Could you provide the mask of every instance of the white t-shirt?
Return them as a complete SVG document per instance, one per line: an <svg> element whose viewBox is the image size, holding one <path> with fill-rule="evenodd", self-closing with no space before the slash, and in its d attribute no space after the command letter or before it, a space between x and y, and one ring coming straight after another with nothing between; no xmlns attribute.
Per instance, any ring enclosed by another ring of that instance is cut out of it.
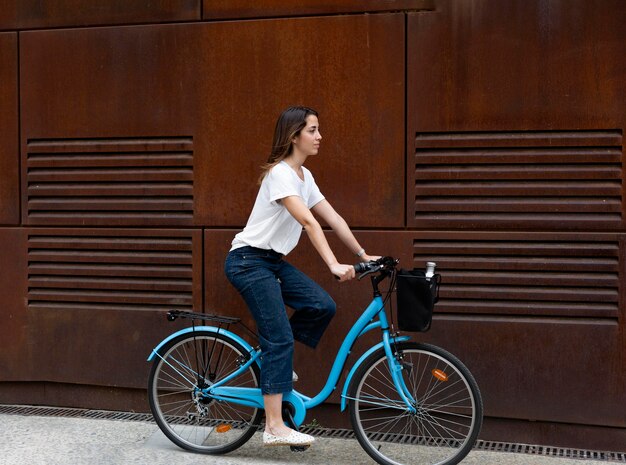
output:
<svg viewBox="0 0 626 465"><path fill-rule="evenodd" d="M302 232L302 226L278 200L295 195L300 197L309 209L325 198L318 188L310 171L303 166L304 182L299 178L295 171L286 162L282 161L271 169L262 181L254 206L244 230L236 235L232 243L232 250L245 246L250 246L262 249L270 249L282 254L286 255L294 249L298 242Z"/></svg>

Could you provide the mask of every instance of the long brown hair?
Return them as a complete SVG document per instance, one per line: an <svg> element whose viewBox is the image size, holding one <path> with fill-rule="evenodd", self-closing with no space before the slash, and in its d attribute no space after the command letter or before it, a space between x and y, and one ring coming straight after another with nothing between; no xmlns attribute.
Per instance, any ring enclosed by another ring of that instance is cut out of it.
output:
<svg viewBox="0 0 626 465"><path fill-rule="evenodd" d="M283 111L276 122L271 153L266 163L261 166L262 173L259 179L260 184L270 170L293 152L293 145L292 140L299 135L301 131L306 125L306 118L310 115L318 116L317 112L310 108L302 106L292 106Z"/></svg>

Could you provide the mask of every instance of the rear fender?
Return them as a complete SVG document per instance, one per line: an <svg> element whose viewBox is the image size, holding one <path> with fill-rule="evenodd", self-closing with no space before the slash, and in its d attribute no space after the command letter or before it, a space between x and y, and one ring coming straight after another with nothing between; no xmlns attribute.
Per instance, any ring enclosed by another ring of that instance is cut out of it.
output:
<svg viewBox="0 0 626 465"><path fill-rule="evenodd" d="M232 339L238 343L249 353L253 352L254 350L250 344L235 333L225 329L212 326L197 326L195 327L191 327L184 329L172 334L160 342L152 351L147 360L148 361L152 361L157 354L160 354L161 349L169 342L178 336L190 333L196 333L197 335L220 334Z"/></svg>

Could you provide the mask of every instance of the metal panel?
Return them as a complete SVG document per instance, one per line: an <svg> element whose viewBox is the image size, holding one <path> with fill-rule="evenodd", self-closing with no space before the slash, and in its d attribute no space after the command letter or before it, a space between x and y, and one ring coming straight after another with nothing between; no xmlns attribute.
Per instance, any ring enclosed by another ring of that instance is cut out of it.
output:
<svg viewBox="0 0 626 465"><path fill-rule="evenodd" d="M477 227L498 228L591 229L616 229L622 225L622 165L623 143L621 130L591 131L532 131L437 133L420 133L416 134L414 163L408 162L409 182L413 182L414 188L409 191L409 203L415 210L408 223L413 226L436 228Z"/></svg>
<svg viewBox="0 0 626 465"><path fill-rule="evenodd" d="M424 230L414 232L414 260L419 266L429 257L438 262L444 279L432 330L423 338L447 348L468 364L482 388L487 416L519 421L523 430L538 429L523 420L562 424L626 426L623 409L626 380L624 373L624 268L623 135L626 119L622 102L626 101L624 57L626 53L626 12L619 1L593 2L563 2L470 0L466 2L437 1L437 15L408 13L407 48L407 225ZM588 437L589 443L616 443L623 430L607 439L608 432L599 430ZM557 441L568 443L562 432Z"/></svg>
<svg viewBox="0 0 626 465"><path fill-rule="evenodd" d="M0 29L21 29L116 24L200 20L201 0L155 0L148 2L141 2L122 0L108 0L104 2L95 2L91 0L48 0L44 1L34 0L5 0L0 11Z"/></svg>
<svg viewBox="0 0 626 465"><path fill-rule="evenodd" d="M603 129L624 129L625 123L623 104L626 99L626 73L622 57L626 56L626 10L621 0L607 0L592 2L584 0L559 1L493 0L440 1L436 2L437 14L408 13L407 57L408 77L408 137L412 140L416 132L477 131Z"/></svg>
<svg viewBox="0 0 626 465"><path fill-rule="evenodd" d="M395 11L407 10L409 11L434 10L434 0L344 0L338 2L325 2L318 0L301 0L295 3L287 2L283 0L264 0L260 1L246 0L203 0L203 19L254 18L280 16L288 16L355 13L366 12Z"/></svg>
<svg viewBox="0 0 626 465"><path fill-rule="evenodd" d="M17 65L18 61L17 34L11 33L0 34L0 90L0 220L0 224L9 225L15 225L19 223L19 176L17 176L19 164L18 137L18 70Z"/></svg>
<svg viewBox="0 0 626 465"><path fill-rule="evenodd" d="M196 103L194 80L193 55L185 28L171 26L138 27L21 32L21 85L23 222L33 225L64 225L193 226L194 162L196 150L193 138ZM179 91L184 83L188 92Z"/></svg>
<svg viewBox="0 0 626 465"><path fill-rule="evenodd" d="M202 112L198 134L193 134L199 150L206 150L207 157L198 158L197 175L214 182L198 184L196 218L202 225L244 225L257 191L258 167L267 159L276 118L283 109L292 104L305 104L319 110L323 139L319 155L307 162L324 194L351 225L365 227L404 227L403 207L404 188L401 176L404 168L403 149L404 119L404 16L400 13L350 16L218 23L203 28L197 43L221 45L203 48L205 64L200 72L204 77L200 85ZM229 203L216 203L215 198L229 198ZM222 162L227 155L228 163Z"/></svg>
<svg viewBox="0 0 626 465"><path fill-rule="evenodd" d="M57 140L68 139L75 142L81 139L86 143L109 139L118 140L121 144L122 139L177 138L194 136L194 118L197 114L196 82L198 69L194 65L199 57L193 41L194 26L160 25L62 30L29 31L20 33L20 79L22 146L23 158L28 152L28 140Z"/></svg>
<svg viewBox="0 0 626 465"><path fill-rule="evenodd" d="M34 373L33 348L31 336L33 332L32 321L27 311L25 297L27 292L26 271L26 235L24 230L20 228L0 228L0 297L0 317L3 321L0 325L0 339L1 343L0 358L0 381L31 379Z"/></svg>
<svg viewBox="0 0 626 465"><path fill-rule="evenodd" d="M192 138L145 138L54 140L28 140L27 145L27 156L26 179L27 197L26 222L32 225L145 225L190 226L193 219L193 147Z"/></svg>
<svg viewBox="0 0 626 465"><path fill-rule="evenodd" d="M198 231L136 230L116 230L104 229L90 230L75 229L71 230L32 230L28 237L28 301L30 310L46 311L58 308L105 309L117 308L127 310L167 310L171 308L189 310L200 306L200 296L194 293L194 279L198 279L200 271L193 265L201 254L200 237Z"/></svg>
<svg viewBox="0 0 626 465"><path fill-rule="evenodd" d="M626 91L618 83L626 79L619 57L626 56L625 11L619 2L607 1L597 8L589 2L577 1L565 5L557 2L494 2L475 0L466 2L437 2L437 14L408 14L407 51L407 224L424 229L454 229L623 230L625 226L622 201L623 155L622 135L626 120L623 109L617 102L626 100Z"/></svg>
<svg viewBox="0 0 626 465"><path fill-rule="evenodd" d="M441 300L437 307L439 313L509 315L524 315L604 319L617 325L620 314L619 299L622 268L620 244L618 235L522 233L517 232L502 234L487 232L475 232L418 233L414 243L414 261L421 268L426 260L434 260L445 275L445 282L441 288Z"/></svg>
<svg viewBox="0 0 626 465"><path fill-rule="evenodd" d="M548 318L529 318L521 316L451 316L435 314L430 332L419 336L422 340L440 345L459 357L474 374L483 394L486 417L590 425L600 425L624 428L626 423L621 407L626 401L623 363L620 353L623 349L619 327L615 322L590 319ZM561 435L559 443L568 443L567 438ZM622 436L623 432L616 431L614 438ZM589 442L598 440L590 437ZM512 441L517 438L508 436Z"/></svg>

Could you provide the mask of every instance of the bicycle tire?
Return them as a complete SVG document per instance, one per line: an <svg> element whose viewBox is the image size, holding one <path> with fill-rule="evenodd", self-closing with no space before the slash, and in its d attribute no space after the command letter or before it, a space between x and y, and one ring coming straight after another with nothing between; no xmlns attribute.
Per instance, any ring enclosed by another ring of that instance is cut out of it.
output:
<svg viewBox="0 0 626 465"><path fill-rule="evenodd" d="M261 409L211 399L201 394L201 389L223 378L239 368L246 358L247 351L238 342L223 334L189 333L175 338L164 346L154 360L149 377L148 390L149 404L156 422L163 433L174 443L182 448L196 453L213 454L225 454L243 445L257 430L263 414ZM248 370L231 381L230 386L258 387L260 382L260 371L257 364L252 364Z"/></svg>
<svg viewBox="0 0 626 465"><path fill-rule="evenodd" d="M436 346L412 342L403 342L395 345L395 351L401 358L403 379L416 402L416 413L410 414L393 384L388 362L383 348L376 351L365 360L355 374L349 389L349 405L351 422L360 445L374 460L382 465L426 464L433 465L456 465L471 451L482 425L483 407L480 392L476 382L469 370L455 356Z"/></svg>

